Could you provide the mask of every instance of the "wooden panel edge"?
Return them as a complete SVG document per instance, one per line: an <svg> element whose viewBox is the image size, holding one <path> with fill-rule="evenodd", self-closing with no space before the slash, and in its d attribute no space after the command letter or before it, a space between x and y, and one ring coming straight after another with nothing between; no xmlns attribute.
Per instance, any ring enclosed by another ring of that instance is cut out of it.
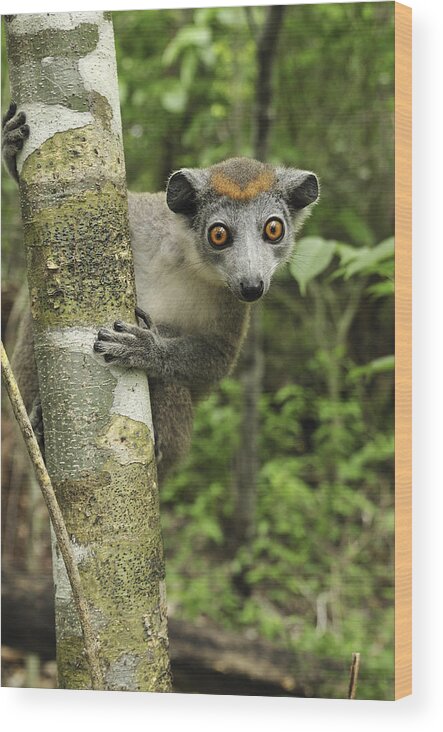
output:
<svg viewBox="0 0 443 732"><path fill-rule="evenodd" d="M396 361L395 370L395 700L412 693L412 215L412 161L412 9L395 2L395 357Z"/></svg>

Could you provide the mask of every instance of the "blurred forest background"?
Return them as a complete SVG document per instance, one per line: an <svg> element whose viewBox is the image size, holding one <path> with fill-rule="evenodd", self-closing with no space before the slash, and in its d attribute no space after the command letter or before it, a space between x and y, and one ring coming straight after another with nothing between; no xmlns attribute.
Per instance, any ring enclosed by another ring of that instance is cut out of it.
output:
<svg viewBox="0 0 443 732"><path fill-rule="evenodd" d="M113 14L129 190L162 190L171 171L182 166L207 166L229 156L246 155L316 171L322 184L321 201L305 227L293 261L276 278L264 303L257 306L252 333L236 372L199 407L191 455L178 474L169 481L161 496L171 618L189 622L203 648L205 623L247 643L292 654L298 684L291 682L291 660L274 663L281 666L280 692L346 696L347 671L353 650L363 654L357 697L386 699L393 697L394 359L394 191L393 104L394 82L393 3L289 6L274 11L272 33L266 37L269 8L225 8L118 12ZM46 515L7 415L3 418L3 562L6 593L12 594L21 583L36 590L49 576L50 558ZM25 278L18 196L12 180L2 176L3 331L10 343L17 323L16 304ZM4 685L52 685L54 668L49 656L42 666L38 652L27 653L25 665L6 632ZM10 100L3 38L2 110ZM239 682L238 693L267 693L249 690ZM200 691L197 687L184 683L184 690Z"/></svg>

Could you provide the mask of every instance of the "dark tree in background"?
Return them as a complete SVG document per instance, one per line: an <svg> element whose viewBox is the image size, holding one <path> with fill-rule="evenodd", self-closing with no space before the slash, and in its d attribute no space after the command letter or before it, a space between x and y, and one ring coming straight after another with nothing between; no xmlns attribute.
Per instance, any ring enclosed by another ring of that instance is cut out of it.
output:
<svg viewBox="0 0 443 732"><path fill-rule="evenodd" d="M260 464L259 447L259 437L260 423L258 407L261 394L264 364L261 303L251 308L249 332L243 348L238 376L243 392L243 398L239 447L234 457L233 486L235 503L232 518L232 529L229 533L230 548L234 553L251 541L255 532L257 483ZM273 74L278 51L279 38L284 17L285 6L272 6L267 9L262 27L256 27L249 8L245 8L256 45L256 66L255 101L251 123L253 138L253 156L262 161L267 161L273 113ZM245 571L236 577L237 587L247 592L248 588L245 582Z"/></svg>

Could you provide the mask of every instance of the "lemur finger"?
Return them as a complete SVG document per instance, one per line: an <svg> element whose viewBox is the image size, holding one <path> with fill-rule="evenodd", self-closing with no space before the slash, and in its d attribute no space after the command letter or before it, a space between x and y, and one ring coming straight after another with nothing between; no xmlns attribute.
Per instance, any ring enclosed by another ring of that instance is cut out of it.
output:
<svg viewBox="0 0 443 732"><path fill-rule="evenodd" d="M11 102L9 107L7 111L3 116L2 121L2 127L4 127L7 122L16 114L17 106L15 102Z"/></svg>
<svg viewBox="0 0 443 732"><path fill-rule="evenodd" d="M93 350L98 353L102 354L106 353L117 356L127 354L128 350L128 344L123 343L119 343L115 341L101 340L96 340L94 343ZM133 349L134 343L132 340L131 345Z"/></svg>
<svg viewBox="0 0 443 732"><path fill-rule="evenodd" d="M135 336L133 334L116 332L106 328L101 328L98 332L97 336L98 340L109 342L124 343L133 344L135 340Z"/></svg>
<svg viewBox="0 0 443 732"><path fill-rule="evenodd" d="M143 339L150 336L146 333L146 329L144 328L121 321L114 321L114 330L120 334L131 334L132 337L141 338Z"/></svg>
<svg viewBox="0 0 443 732"><path fill-rule="evenodd" d="M42 454L43 458L45 457L44 427L43 422L42 410L40 398L38 396L34 401L29 417L32 428L36 438Z"/></svg>
<svg viewBox="0 0 443 732"><path fill-rule="evenodd" d="M40 399L36 398L33 404L29 417L32 426L35 431L38 426L42 423L42 408Z"/></svg>
<svg viewBox="0 0 443 732"><path fill-rule="evenodd" d="M29 125L23 125L23 126L6 134L2 142L2 148L10 147L17 151L21 150L23 146L24 142L29 136Z"/></svg>
<svg viewBox="0 0 443 732"><path fill-rule="evenodd" d="M94 344L93 348L95 352L101 354L106 362L118 361L121 365L128 366L134 366L133 360L134 352L130 349L128 349L127 345L111 342L98 340Z"/></svg>
<svg viewBox="0 0 443 732"><path fill-rule="evenodd" d="M112 347L112 343L110 342L105 342L101 340L98 340L94 342L93 349L96 353L103 355Z"/></svg>
<svg viewBox="0 0 443 732"><path fill-rule="evenodd" d="M26 116L24 112L21 112L9 119L4 121L3 126L3 133L7 133L20 127L26 122Z"/></svg>
<svg viewBox="0 0 443 732"><path fill-rule="evenodd" d="M140 319L141 321L145 323L146 328L150 329L152 326L152 320L148 314L143 310L140 307L136 306L135 311L136 317Z"/></svg>

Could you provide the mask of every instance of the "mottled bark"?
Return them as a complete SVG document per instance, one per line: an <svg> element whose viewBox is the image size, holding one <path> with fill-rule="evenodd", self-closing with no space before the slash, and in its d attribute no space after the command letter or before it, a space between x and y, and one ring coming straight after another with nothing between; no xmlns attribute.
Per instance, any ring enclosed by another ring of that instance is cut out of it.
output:
<svg viewBox="0 0 443 732"><path fill-rule="evenodd" d="M73 13L8 16L6 23L12 97L25 112L32 133L17 161L37 364L44 421L46 461L75 554L98 645L101 666L107 689L170 691L164 568L148 386L144 374L106 366L91 348L98 328L118 318L134 320L135 293L127 214L127 198L112 23L107 13ZM58 548L54 543L54 577L56 592L56 625L59 686L69 688L91 688L80 627L68 578Z"/></svg>

